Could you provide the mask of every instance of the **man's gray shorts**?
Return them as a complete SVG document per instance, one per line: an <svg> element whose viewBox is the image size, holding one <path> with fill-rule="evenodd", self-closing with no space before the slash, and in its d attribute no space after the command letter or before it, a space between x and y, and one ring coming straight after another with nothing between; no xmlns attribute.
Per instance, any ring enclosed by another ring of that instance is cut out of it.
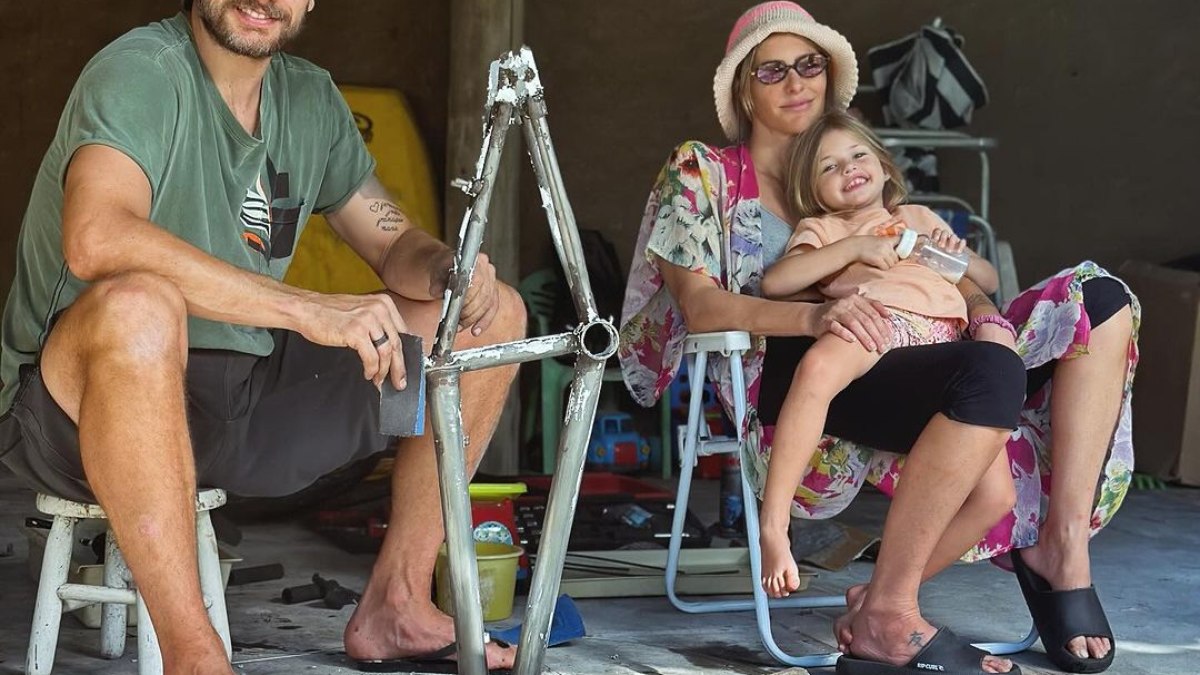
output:
<svg viewBox="0 0 1200 675"><path fill-rule="evenodd" d="M276 347L271 356L259 357L222 350L190 350L186 375L187 411L199 486L222 488L242 496L279 496L294 493L337 468L386 449L392 438L378 434L379 391L363 377L363 363L352 349L317 346L292 331L273 331ZM21 369L21 382L11 409L0 418L0 460L37 491L79 501L95 502L84 475L76 426L50 395L35 364Z"/></svg>

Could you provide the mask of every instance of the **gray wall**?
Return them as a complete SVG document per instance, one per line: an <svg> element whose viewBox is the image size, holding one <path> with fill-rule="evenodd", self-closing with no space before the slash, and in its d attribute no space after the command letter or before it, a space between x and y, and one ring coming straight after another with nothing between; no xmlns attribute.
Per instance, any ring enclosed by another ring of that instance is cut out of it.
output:
<svg viewBox="0 0 1200 675"><path fill-rule="evenodd" d="M1129 256L1159 261L1200 250L1200 228L1190 227L1191 186L1200 149L1200 40L1200 5L1179 0L1133 3L1110 0L841 0L808 0L808 9L849 36L863 58L867 47L898 37L939 15L968 38L966 53L989 85L993 103L978 113L971 130L1000 139L993 163L993 219L1003 236L1013 241L1023 282L1087 256L1113 267ZM551 128L569 193L580 224L605 231L627 264L647 191L672 145L687 138L720 140L711 101L711 76L732 22L749 2L676 0L526 0L526 39L535 51L547 89ZM5 0L0 1L0 72L7 93L0 101L0 298L6 297L12 270L12 250L33 177L78 70L95 51L127 29L172 13L175 0L123 0L119 2L25 2ZM438 173L444 168L449 3L412 0L322 0L294 51L330 69L339 82L398 87L409 96ZM548 238L528 171L523 178L524 271L535 269L550 261ZM971 162L951 162L943 168L950 188L971 195L975 179Z"/></svg>
<svg viewBox="0 0 1200 675"><path fill-rule="evenodd" d="M1164 260L1200 249L1200 228L1193 227L1191 192L1200 150L1200 5L1181 0L1132 3L1113 0L905 0L809 0L803 3L818 19L837 28L851 40L864 64L867 48L905 35L938 15L968 38L965 51L988 85L993 101L976 114L971 131L997 137L1002 145L993 155L993 221L1003 237L1013 241L1019 276L1025 284L1079 259L1090 258L1114 267L1126 258ZM646 195L671 146L685 139L720 140L711 97L711 79L732 23L749 2L530 0L526 35L537 56L547 90L551 127L575 212L582 225L601 229L614 240L626 265ZM948 189L973 197L977 180L973 162L960 159L942 167ZM528 228L543 227L535 198L523 201L522 212ZM545 250L545 234L530 228L525 235L532 250ZM525 259L526 271L539 264L537 255Z"/></svg>

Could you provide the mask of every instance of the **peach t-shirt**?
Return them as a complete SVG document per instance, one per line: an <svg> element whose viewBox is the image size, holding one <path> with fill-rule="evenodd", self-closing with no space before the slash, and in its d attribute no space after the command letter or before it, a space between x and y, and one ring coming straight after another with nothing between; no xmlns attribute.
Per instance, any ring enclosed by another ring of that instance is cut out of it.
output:
<svg viewBox="0 0 1200 675"><path fill-rule="evenodd" d="M828 297L837 298L860 295L879 302L886 306L931 317L959 319L965 326L967 317L965 301L955 286L927 267L910 260L902 260L891 269L885 270L861 263L853 263L819 289ZM787 245L787 251L804 244L819 248L855 235L875 236L875 229L893 217L886 209L878 208L857 213L850 217L834 215L806 218L798 223ZM901 205L894 211L907 227L927 236L935 229L949 229L948 225L926 207L915 205Z"/></svg>

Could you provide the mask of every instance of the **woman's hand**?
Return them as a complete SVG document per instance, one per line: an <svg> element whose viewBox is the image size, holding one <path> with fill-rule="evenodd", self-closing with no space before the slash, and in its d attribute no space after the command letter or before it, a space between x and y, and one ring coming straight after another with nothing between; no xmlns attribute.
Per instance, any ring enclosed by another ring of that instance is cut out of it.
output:
<svg viewBox="0 0 1200 675"><path fill-rule="evenodd" d="M861 235L853 238L856 249L856 261L884 270L889 269L898 263L899 257L895 249L899 240L899 236L887 236Z"/></svg>
<svg viewBox="0 0 1200 675"><path fill-rule="evenodd" d="M858 296L850 296L816 306L813 316L812 336L819 337L826 333L831 333L849 342L858 342L869 351L879 351L891 342L891 327L886 318L891 315L887 308L881 303Z"/></svg>
<svg viewBox="0 0 1200 675"><path fill-rule="evenodd" d="M993 342L1004 345L1017 352L1014 336L1006 328L993 324L985 323L978 326L975 330L974 340Z"/></svg>

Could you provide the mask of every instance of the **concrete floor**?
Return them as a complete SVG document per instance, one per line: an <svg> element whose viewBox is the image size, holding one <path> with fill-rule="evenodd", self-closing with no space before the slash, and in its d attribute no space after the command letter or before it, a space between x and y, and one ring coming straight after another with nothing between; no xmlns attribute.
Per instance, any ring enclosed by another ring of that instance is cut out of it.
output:
<svg viewBox="0 0 1200 675"><path fill-rule="evenodd" d="M1200 490L1169 489L1131 493L1115 522L1094 543L1094 575L1119 643L1118 658L1109 672L1121 675L1194 675L1200 672ZM246 565L283 562L287 572L286 579L230 588L228 601L237 668L248 675L355 672L341 651L341 631L353 608L334 611L278 602L280 588L306 582L313 571L337 579L350 588L361 588L369 573L371 556L346 554L295 523L249 526L237 551ZM556 673L654 674L705 673L763 674L782 670L761 649L751 614L687 615L675 611L663 598L581 600L577 603L588 627L589 637L547 652L547 670ZM1016 640L1028 629L1029 619L1012 577L988 564L955 566L926 586L921 601L928 617L974 639ZM25 516L34 515L32 494L18 487L10 476L0 476L0 637L0 675L21 673L36 587L29 580L26 539L20 531ZM55 673L136 673L132 655L111 663L97 658L97 632L64 618ZM776 611L776 635L783 648L804 651L827 649L835 610L808 611ZM869 578L869 563L855 563L840 573L822 573L812 585L816 593L837 593L848 584ZM885 504L878 495L864 495L845 519L858 526L877 527ZM1054 673L1039 646L1016 657L1026 673ZM716 500L710 484L696 497L701 517ZM13 555L4 555L11 542Z"/></svg>

